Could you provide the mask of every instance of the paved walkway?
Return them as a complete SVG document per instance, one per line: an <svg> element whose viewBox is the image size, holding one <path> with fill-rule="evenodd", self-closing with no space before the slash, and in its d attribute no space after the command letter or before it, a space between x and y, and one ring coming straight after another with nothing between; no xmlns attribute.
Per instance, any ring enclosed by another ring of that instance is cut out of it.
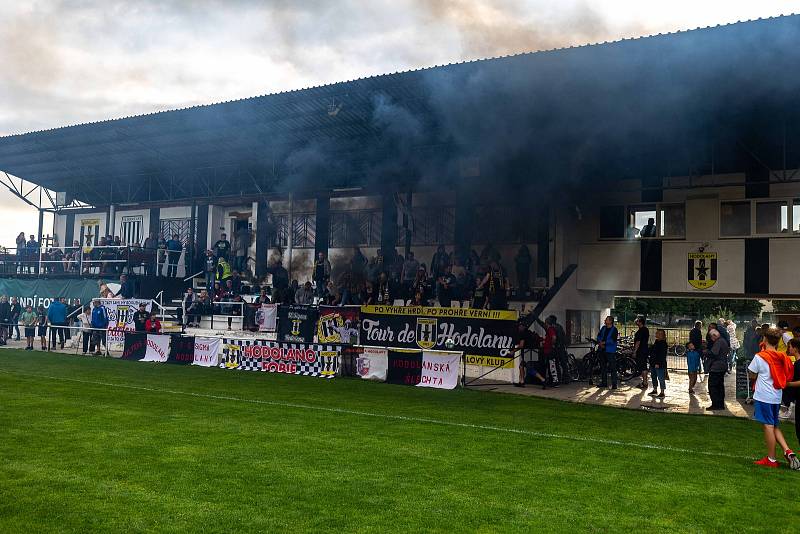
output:
<svg viewBox="0 0 800 534"><path fill-rule="evenodd" d="M488 386L479 386L475 389L563 400L573 402L609 406L628 409L691 414L699 414L723 416L748 417L752 414L752 406L745 403L743 399L735 399L735 378L733 374L725 376L727 410L711 412L704 409L711 404L708 394L706 380L696 385L694 396L688 393L688 373L671 371L664 399L657 399L648 395L652 388L644 391L635 386L641 382L637 377L627 382L621 382L618 389L614 390L609 388L599 389L583 381L544 390L539 386L529 384L524 388L518 388L510 385Z"/></svg>

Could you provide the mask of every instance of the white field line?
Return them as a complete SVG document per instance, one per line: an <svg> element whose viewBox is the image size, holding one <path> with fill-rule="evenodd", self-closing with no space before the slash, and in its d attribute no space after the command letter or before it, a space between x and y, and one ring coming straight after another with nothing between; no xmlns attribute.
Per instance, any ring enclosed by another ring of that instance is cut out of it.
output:
<svg viewBox="0 0 800 534"><path fill-rule="evenodd" d="M316 406L290 402L274 401L183 391L126 384L24 373L0 370L4 374L58 381L71 382L113 388L122 388L132 390L244 403L357 416L401 421L484 431L505 433L551 439L662 451L685 454L727 458L741 460L753 460L753 457L725 453L721 452L696 450L670 446L610 439L544 432L487 425L466 423L429 418L410 416L386 414L332 407Z"/></svg>

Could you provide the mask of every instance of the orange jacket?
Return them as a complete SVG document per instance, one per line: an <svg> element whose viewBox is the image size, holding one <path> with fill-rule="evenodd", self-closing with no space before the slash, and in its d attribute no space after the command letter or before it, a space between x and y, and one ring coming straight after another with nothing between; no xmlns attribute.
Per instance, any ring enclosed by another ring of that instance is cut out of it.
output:
<svg viewBox="0 0 800 534"><path fill-rule="evenodd" d="M780 390L784 389L787 383L792 380L794 369L790 358L784 353L773 350L763 350L757 354L768 363L769 366L774 388Z"/></svg>

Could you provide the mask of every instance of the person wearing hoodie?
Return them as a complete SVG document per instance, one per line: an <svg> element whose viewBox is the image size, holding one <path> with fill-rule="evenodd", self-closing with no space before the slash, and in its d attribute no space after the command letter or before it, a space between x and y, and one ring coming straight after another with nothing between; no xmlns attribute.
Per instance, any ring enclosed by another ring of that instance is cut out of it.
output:
<svg viewBox="0 0 800 534"><path fill-rule="evenodd" d="M54 298L47 309L47 316L48 322L51 326L50 331L50 339L49 350L56 348L56 338L57 336L60 348L63 349L65 344L65 328L67 324L67 310L66 305L62 302L60 298Z"/></svg>
<svg viewBox="0 0 800 534"><path fill-rule="evenodd" d="M765 348L755 355L748 368L751 381L755 382L753 419L759 422L763 425L764 436L767 452L766 456L755 462L756 465L773 468L778 467L775 452L777 443L781 447L785 458L791 469L800 470L800 461L788 445L779 426L779 411L782 399L782 391L792 379L794 369L790 358L783 352L778 352L777 347L781 340L782 333L779 329L770 327L764 335Z"/></svg>

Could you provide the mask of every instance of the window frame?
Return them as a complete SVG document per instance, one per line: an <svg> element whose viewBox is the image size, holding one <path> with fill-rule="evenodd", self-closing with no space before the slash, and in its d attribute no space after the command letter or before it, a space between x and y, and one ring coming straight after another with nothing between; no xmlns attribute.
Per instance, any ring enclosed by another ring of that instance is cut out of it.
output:
<svg viewBox="0 0 800 534"><path fill-rule="evenodd" d="M719 229L718 234L720 240L754 238L796 238L800 237L800 230L791 230L800 226L800 214L795 218L794 209L796 207L800 208L800 196L796 197L773 197L753 199L719 199L718 206L718 215ZM726 235L722 235L722 205L727 203L750 204L750 230L748 234ZM786 203L787 209L787 232L779 232L759 233L757 230L757 213L758 205L769 203Z"/></svg>
<svg viewBox="0 0 800 534"><path fill-rule="evenodd" d="M610 207L623 207L623 236L619 237L602 237L601 231L599 218L596 230L597 241L651 241L649 240L669 241L686 240L686 202L636 202L634 203L620 203L607 206ZM652 207L655 207L656 231L656 237L627 236L631 214L637 211L652 211ZM677 236L660 236L662 228L661 221L663 212L663 208L669 206L683 206L683 235Z"/></svg>

